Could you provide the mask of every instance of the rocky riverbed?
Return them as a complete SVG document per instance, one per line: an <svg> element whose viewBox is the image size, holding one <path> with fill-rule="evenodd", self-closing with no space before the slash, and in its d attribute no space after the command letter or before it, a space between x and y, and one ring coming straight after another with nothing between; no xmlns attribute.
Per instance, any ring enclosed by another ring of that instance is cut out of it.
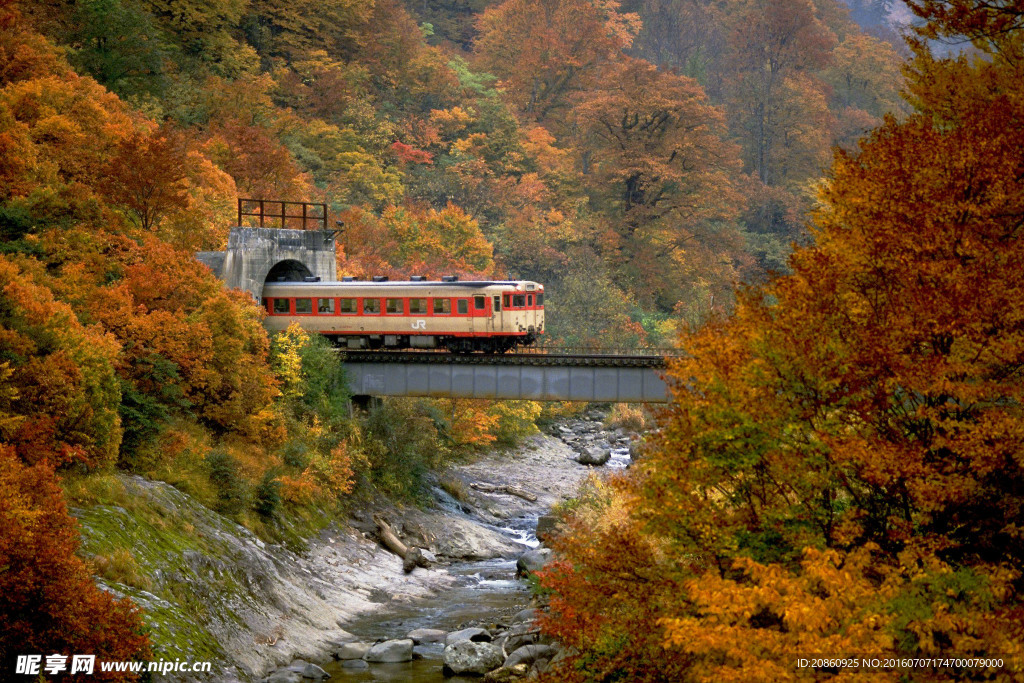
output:
<svg viewBox="0 0 1024 683"><path fill-rule="evenodd" d="M317 666L301 659L267 677L267 683L299 683L303 678L317 680L326 675L344 681L385 681L417 683L470 680L483 675L485 681L521 680L560 656L558 644L542 638L534 624L537 611L525 582L516 578L544 565L551 553L536 540L537 520L559 502L575 495L581 482L595 466L626 467L637 434L603 429L600 414L592 413L585 418L554 426L550 435L537 435L512 452L496 453L448 473L457 480L458 500L438 490L439 510L411 511L392 516L406 543L423 547L442 561L451 561L445 571L457 580L441 595L383 608L345 624L353 639L333 650L334 661Z"/></svg>
<svg viewBox="0 0 1024 683"><path fill-rule="evenodd" d="M85 550L116 538L121 547L132 547L146 581L140 585L110 584L112 592L129 596L144 607L159 658L213 661L212 675L178 680L295 682L321 666L349 676L365 666L377 681L388 667L401 667L390 680L440 680L445 647L413 639L416 674L407 663L375 662L370 656L349 660L337 659L349 644L403 639L416 627L443 630L445 637L467 625L483 627L499 652L512 655L516 630L529 626L522 611L531 598L522 581L514 580L515 560L538 545L534 534L537 518L557 502L573 496L593 467L578 461L604 460L607 468L626 465L631 434L604 431L598 413L554 427L551 433L532 436L516 449L491 453L445 474L446 485L435 489L436 505L429 509L380 507L356 512L349 524L333 524L299 551L265 543L242 527L211 511L170 485L127 476L122 481L130 496L144 504L146 515L111 504L78 511ZM385 518L404 543L424 548L433 564L404 574L401 559L383 548L376 537L375 515ZM499 490L508 485L537 498L533 501ZM461 645L462 649L489 650L481 645ZM489 662L498 662L493 649ZM485 637L467 639L478 644Z"/></svg>

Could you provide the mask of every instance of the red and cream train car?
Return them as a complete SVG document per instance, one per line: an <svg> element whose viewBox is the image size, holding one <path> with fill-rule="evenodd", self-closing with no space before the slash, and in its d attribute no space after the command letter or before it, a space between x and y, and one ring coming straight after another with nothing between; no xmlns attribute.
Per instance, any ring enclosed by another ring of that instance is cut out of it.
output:
<svg viewBox="0 0 1024 683"><path fill-rule="evenodd" d="M544 287L532 281L422 281L267 282L263 290L263 304L267 313L264 325L272 332L286 329L293 322L297 322L306 330L335 338L340 345L353 349L402 348L444 348L456 352L504 352L518 345L531 345L544 330Z"/></svg>

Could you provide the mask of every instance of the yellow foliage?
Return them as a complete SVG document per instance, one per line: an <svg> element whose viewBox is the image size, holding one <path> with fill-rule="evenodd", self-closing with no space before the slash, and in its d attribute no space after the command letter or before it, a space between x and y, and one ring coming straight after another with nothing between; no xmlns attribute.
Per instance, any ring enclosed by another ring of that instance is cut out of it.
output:
<svg viewBox="0 0 1024 683"><path fill-rule="evenodd" d="M274 342L277 373L283 384L283 395L290 400L297 400L302 397L304 389L301 352L302 348L309 343L309 336L297 322L291 324L286 330L275 337Z"/></svg>

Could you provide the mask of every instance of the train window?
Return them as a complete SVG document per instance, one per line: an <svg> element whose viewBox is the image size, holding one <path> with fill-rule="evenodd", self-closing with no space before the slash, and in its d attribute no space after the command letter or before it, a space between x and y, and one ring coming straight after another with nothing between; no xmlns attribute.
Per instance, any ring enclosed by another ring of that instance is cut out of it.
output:
<svg viewBox="0 0 1024 683"><path fill-rule="evenodd" d="M494 312L496 313L501 311L501 298L498 294L493 297L493 304Z"/></svg>
<svg viewBox="0 0 1024 683"><path fill-rule="evenodd" d="M533 295L527 295L527 305L530 307L534 306L533 305Z"/></svg>
<svg viewBox="0 0 1024 683"><path fill-rule="evenodd" d="M449 299L434 298L433 301L433 310L434 314L444 314L446 315L451 313L451 304Z"/></svg>
<svg viewBox="0 0 1024 683"><path fill-rule="evenodd" d="M474 297L474 310L485 310L486 306L486 297L478 295Z"/></svg>
<svg viewBox="0 0 1024 683"><path fill-rule="evenodd" d="M543 307L544 298L544 294L539 292L536 296L536 303L538 307Z"/></svg>
<svg viewBox="0 0 1024 683"><path fill-rule="evenodd" d="M380 299L375 299L367 298L363 300L363 310L364 314L380 314Z"/></svg>
<svg viewBox="0 0 1024 683"><path fill-rule="evenodd" d="M339 301L339 312L342 314L353 314L357 313L357 299L353 298L341 298Z"/></svg>
<svg viewBox="0 0 1024 683"><path fill-rule="evenodd" d="M511 306L511 296L507 294L505 295L504 296L504 303L505 307L507 307Z"/></svg>
<svg viewBox="0 0 1024 683"><path fill-rule="evenodd" d="M286 315L290 313L290 299L276 298L273 301L273 313L276 315Z"/></svg>
<svg viewBox="0 0 1024 683"><path fill-rule="evenodd" d="M468 299L457 299L457 314L464 315L468 314Z"/></svg>
<svg viewBox="0 0 1024 683"><path fill-rule="evenodd" d="M318 314L334 314L335 307L333 298L318 298Z"/></svg>
<svg viewBox="0 0 1024 683"><path fill-rule="evenodd" d="M312 314L312 298L297 298L295 301L295 314Z"/></svg>
<svg viewBox="0 0 1024 683"><path fill-rule="evenodd" d="M386 300L386 314L402 314L404 311L403 299L394 299L390 298Z"/></svg>
<svg viewBox="0 0 1024 683"><path fill-rule="evenodd" d="M513 298L513 307L525 307L526 303L525 302L525 295L514 295Z"/></svg>
<svg viewBox="0 0 1024 683"><path fill-rule="evenodd" d="M427 299L410 298L409 301L409 314L427 314Z"/></svg>

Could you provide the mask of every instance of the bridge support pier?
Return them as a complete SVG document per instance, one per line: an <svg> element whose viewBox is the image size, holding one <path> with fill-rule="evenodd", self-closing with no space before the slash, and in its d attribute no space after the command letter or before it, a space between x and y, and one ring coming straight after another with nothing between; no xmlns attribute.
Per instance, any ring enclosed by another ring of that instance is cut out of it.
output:
<svg viewBox="0 0 1024 683"><path fill-rule="evenodd" d="M382 399L378 396L363 394L353 394L350 401L351 405L354 409L358 409L364 412L370 412L372 409L379 408L382 403Z"/></svg>

